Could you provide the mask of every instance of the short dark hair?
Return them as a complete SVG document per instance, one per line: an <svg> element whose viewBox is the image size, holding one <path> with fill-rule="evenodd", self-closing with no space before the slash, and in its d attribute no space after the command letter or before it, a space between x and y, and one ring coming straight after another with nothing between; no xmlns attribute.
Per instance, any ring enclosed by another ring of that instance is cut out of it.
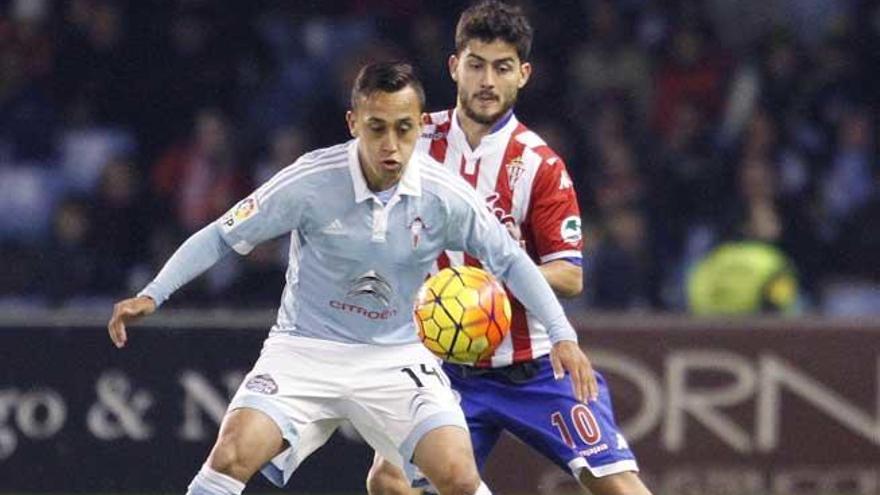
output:
<svg viewBox="0 0 880 495"><path fill-rule="evenodd" d="M361 68L355 80L351 95L351 105L352 109L356 108L357 100L362 97L368 97L377 91L392 93L399 91L408 86L415 90L419 100L420 111L424 110L426 102L424 88L413 67L408 63L400 61L391 61L389 62L378 62L368 64Z"/></svg>
<svg viewBox="0 0 880 495"><path fill-rule="evenodd" d="M455 39L457 53L461 53L470 41L474 39L489 43L499 39L515 46L518 55L521 61L527 61L530 53L533 36L533 30L526 16L520 7L497 0L482 0L463 11L460 17L456 28Z"/></svg>

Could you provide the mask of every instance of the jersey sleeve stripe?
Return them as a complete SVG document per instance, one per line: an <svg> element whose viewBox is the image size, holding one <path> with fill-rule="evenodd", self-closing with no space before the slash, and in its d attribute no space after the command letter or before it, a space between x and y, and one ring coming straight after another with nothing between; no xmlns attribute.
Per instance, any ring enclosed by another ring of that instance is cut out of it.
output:
<svg viewBox="0 0 880 495"><path fill-rule="evenodd" d="M265 183L258 189L257 194L262 195L263 192L281 181L294 174L328 163L335 163L336 159L342 156L342 154L330 156L325 160L321 157L306 157L302 158L290 166L279 172Z"/></svg>
<svg viewBox="0 0 880 495"><path fill-rule="evenodd" d="M273 195L280 190L294 182L319 172L348 167L347 159L334 163L321 165L308 168L304 170L299 170L295 173L289 175L282 180L263 190L261 194L258 190L257 201L259 202L266 201Z"/></svg>
<svg viewBox="0 0 880 495"><path fill-rule="evenodd" d="M566 258L582 258L582 253L577 250L565 250L548 254L540 257L541 263L546 263L548 262Z"/></svg>
<svg viewBox="0 0 880 495"><path fill-rule="evenodd" d="M347 149L337 150L333 151L336 147L326 149L327 152L319 155L313 153L304 156L292 164L286 167L265 183L258 189L257 194L261 194L261 190L267 189L290 175L315 166L319 166L323 163L335 163L336 159L347 154Z"/></svg>
<svg viewBox="0 0 880 495"><path fill-rule="evenodd" d="M526 146L528 148L535 148L543 146L546 146L546 142L541 138L534 131L528 130L515 136L515 139Z"/></svg>

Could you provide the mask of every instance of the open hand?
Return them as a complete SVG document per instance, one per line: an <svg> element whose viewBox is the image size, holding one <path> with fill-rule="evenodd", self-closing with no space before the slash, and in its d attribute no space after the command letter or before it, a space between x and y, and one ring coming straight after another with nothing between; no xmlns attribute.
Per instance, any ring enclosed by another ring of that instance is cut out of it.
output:
<svg viewBox="0 0 880 495"><path fill-rule="evenodd" d="M550 354L551 362L556 380L561 379L567 371L571 377L574 395L581 402L588 400L595 400L598 395L598 386L592 366L589 360L577 343L573 341L561 341L554 344Z"/></svg>
<svg viewBox="0 0 880 495"><path fill-rule="evenodd" d="M153 313L156 309L156 303L152 298L145 296L141 296L133 298L126 299L114 304L113 313L108 324L108 331L111 339L117 348L122 348L125 344L127 340L126 325L142 317Z"/></svg>

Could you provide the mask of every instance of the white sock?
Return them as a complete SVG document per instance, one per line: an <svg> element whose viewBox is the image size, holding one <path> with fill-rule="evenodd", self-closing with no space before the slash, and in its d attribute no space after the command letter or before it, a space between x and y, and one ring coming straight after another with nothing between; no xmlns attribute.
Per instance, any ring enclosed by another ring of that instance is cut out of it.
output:
<svg viewBox="0 0 880 495"><path fill-rule="evenodd" d="M216 471L205 463L196 475L188 487L187 495L240 495L245 487L245 483L224 474Z"/></svg>
<svg viewBox="0 0 880 495"><path fill-rule="evenodd" d="M474 493L474 495L492 495L492 493L488 487L485 483L481 481L481 483L477 490Z"/></svg>

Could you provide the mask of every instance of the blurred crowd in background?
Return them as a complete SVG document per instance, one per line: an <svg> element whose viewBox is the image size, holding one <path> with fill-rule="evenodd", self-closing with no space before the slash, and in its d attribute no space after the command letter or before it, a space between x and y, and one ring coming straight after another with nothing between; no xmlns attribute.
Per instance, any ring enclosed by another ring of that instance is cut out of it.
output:
<svg viewBox="0 0 880 495"><path fill-rule="evenodd" d="M568 306L613 310L695 310L699 298L721 301L747 284L763 295L742 308L746 312L777 309L843 314L880 313L880 190L878 186L880 10L876 2L824 0L661 1L649 0L522 1L535 27L532 80L521 93L516 113L564 157L579 194L585 229L585 294ZM445 65L453 47L454 24L466 1L370 0L306 1L135 0L0 0L0 308L98 306L141 289L180 243L303 152L349 139L344 121L352 78L364 61L395 58L413 61L424 80L431 111L454 106L456 92ZM287 255L284 239L263 245L246 258L231 257L178 294L167 304L188 307L274 307L281 294ZM733 254L731 266L710 276L708 289L694 279L695 268L720 248L760 247L765 255ZM743 274L764 263L765 276L743 283ZM786 285L772 284L782 270L788 277Z"/></svg>

